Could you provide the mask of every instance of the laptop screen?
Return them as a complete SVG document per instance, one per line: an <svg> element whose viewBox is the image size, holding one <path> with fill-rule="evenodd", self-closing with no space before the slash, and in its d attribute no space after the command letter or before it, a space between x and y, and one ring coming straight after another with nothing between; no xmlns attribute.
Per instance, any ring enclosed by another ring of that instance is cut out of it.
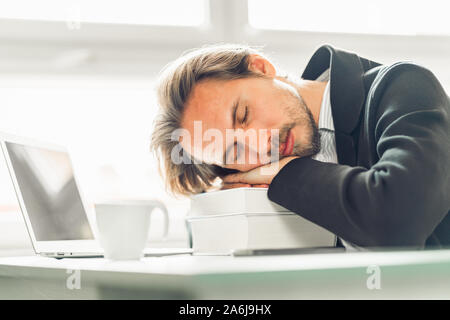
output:
<svg viewBox="0 0 450 320"><path fill-rule="evenodd" d="M74 176L70 159L67 153L9 142L5 142L23 200L36 240L41 241L82 240L90 240L94 239Z"/></svg>

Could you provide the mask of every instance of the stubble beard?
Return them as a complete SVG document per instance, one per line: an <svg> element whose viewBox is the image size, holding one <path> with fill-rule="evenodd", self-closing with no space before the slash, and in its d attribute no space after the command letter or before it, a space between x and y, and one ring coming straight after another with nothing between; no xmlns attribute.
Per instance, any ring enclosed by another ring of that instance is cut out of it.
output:
<svg viewBox="0 0 450 320"><path fill-rule="evenodd" d="M283 126L280 130L280 141L286 142L287 137L289 130L295 127L302 128L302 134L306 139L307 143L301 143L298 141L300 137L295 137L297 138L293 148L292 154L288 156L309 157L318 153L321 147L320 142L320 134L311 112L300 96L292 96L295 98L296 102L286 108L286 112L289 118L294 120L293 121Z"/></svg>

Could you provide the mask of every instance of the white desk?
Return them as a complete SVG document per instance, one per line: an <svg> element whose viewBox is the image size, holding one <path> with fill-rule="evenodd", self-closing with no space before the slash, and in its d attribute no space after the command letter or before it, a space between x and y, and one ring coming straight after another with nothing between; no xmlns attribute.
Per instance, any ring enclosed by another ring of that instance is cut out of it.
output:
<svg viewBox="0 0 450 320"><path fill-rule="evenodd" d="M8 257L0 258L0 299L137 299L141 298L148 299L450 299L450 250L435 251L369 252L248 257L206 256L181 255L158 258L147 258L137 261L112 262L102 259L70 259L58 260L36 256L28 257ZM366 283L369 275L366 268L374 264L380 268L381 290L369 290ZM68 277L76 275L67 273L67 269L80 271L80 289L68 289L66 284Z"/></svg>

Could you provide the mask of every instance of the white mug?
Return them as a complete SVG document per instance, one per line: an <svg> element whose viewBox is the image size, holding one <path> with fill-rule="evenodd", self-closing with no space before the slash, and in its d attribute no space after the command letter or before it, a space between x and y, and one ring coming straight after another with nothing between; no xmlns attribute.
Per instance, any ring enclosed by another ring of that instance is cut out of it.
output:
<svg viewBox="0 0 450 320"><path fill-rule="evenodd" d="M150 226L150 220L151 214L155 208L161 209L164 215L164 223L163 238L167 237L169 225L169 219L167 210L165 206L162 202L155 200L125 200L123 201L115 201L99 203L95 204L96 218L100 244L104 251L105 258L112 260L136 260L141 258L148 239Z"/></svg>

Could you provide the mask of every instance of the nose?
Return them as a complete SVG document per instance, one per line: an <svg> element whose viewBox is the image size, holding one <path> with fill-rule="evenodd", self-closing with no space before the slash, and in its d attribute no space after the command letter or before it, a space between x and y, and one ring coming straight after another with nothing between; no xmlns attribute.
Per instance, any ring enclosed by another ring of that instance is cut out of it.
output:
<svg viewBox="0 0 450 320"><path fill-rule="evenodd" d="M247 131L245 136L244 134L245 139L240 139L241 144L244 158L240 160L245 162L245 164L241 162L241 166L244 165L246 169L255 167L270 163L270 162L278 160L277 156L280 154L279 150L282 146L279 142L279 135L277 130L265 129L257 129L253 128L252 130L256 130L256 135L250 135ZM250 139L249 136L257 137L254 139Z"/></svg>
<svg viewBox="0 0 450 320"><path fill-rule="evenodd" d="M267 133L268 139L263 135L259 136L260 140L260 146L258 155L260 164L266 164L279 159L280 149L284 147L284 144L280 144L278 132L267 129ZM266 142L262 141L266 139L268 140Z"/></svg>
<svg viewBox="0 0 450 320"><path fill-rule="evenodd" d="M267 153L265 154L268 159L265 163L278 160L280 155L285 146L285 143L281 143L278 130L270 130L269 138L267 144Z"/></svg>

